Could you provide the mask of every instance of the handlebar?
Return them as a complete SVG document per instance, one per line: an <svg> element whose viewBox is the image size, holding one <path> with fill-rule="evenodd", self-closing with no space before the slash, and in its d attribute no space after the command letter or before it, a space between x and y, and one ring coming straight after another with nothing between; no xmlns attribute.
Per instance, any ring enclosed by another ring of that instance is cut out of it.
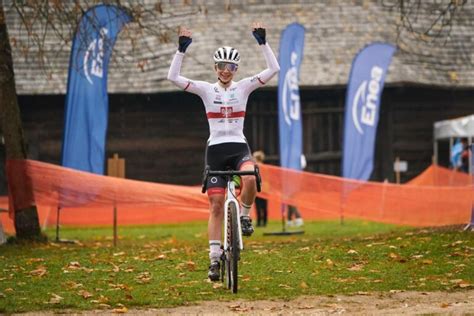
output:
<svg viewBox="0 0 474 316"><path fill-rule="evenodd" d="M207 190L207 180L209 176L224 176L231 177L235 175L240 175L238 176L247 175L251 175L255 176L255 179L258 193L259 192L261 192L261 177L259 172L259 168L256 164L253 171L247 170L235 171L237 170L216 171L210 170L210 166L206 166L203 174L202 189L202 193L205 193Z"/></svg>

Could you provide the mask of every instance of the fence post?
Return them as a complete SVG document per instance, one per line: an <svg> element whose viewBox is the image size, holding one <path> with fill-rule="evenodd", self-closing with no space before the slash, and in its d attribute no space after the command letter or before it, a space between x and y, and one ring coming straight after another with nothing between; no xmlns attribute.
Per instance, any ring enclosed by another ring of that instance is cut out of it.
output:
<svg viewBox="0 0 474 316"><path fill-rule="evenodd" d="M113 158L108 158L108 176L120 178L125 178L125 159L119 157L118 153L114 153ZM117 244L117 209L116 198L114 195L113 208L113 243L115 247Z"/></svg>

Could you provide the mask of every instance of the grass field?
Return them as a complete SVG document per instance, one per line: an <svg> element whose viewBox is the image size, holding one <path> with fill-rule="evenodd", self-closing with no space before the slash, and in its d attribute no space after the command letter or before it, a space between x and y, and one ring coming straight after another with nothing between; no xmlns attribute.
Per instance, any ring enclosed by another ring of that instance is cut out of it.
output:
<svg viewBox="0 0 474 316"><path fill-rule="evenodd" d="M244 240L245 249L240 264L240 285L238 294L232 294L219 283L210 283L207 279L207 238L205 222L147 227L120 227L118 247L112 247L111 227L91 229L61 229L61 238L78 240L75 244L54 243L30 245L11 244L0 246L0 312L6 313L42 310L69 310L106 309L118 312L131 308L164 307L183 305L205 300L260 299L292 298L303 295L358 293L401 290L430 291L460 291L474 287L474 232L462 232L460 228L418 229L358 221L346 221L343 226L338 222L306 222L304 235L284 236L263 236L262 232L281 231L281 224L273 221L266 229L258 229L252 237ZM54 240L54 230L45 232Z"/></svg>

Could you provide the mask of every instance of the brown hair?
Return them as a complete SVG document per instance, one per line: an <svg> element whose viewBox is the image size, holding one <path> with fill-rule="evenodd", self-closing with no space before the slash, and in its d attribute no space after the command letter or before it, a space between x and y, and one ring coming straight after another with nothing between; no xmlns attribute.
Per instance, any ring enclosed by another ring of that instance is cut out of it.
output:
<svg viewBox="0 0 474 316"><path fill-rule="evenodd" d="M253 158L255 159L257 163L262 163L265 159L265 155L263 151L259 150L260 151L255 151L253 154Z"/></svg>

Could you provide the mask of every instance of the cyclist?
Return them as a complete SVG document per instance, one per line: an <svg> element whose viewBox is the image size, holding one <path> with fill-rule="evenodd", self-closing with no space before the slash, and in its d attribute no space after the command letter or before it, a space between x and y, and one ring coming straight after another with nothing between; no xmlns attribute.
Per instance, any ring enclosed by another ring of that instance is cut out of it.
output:
<svg viewBox="0 0 474 316"><path fill-rule="evenodd" d="M245 114L248 97L251 92L268 82L279 70L279 65L270 47L266 41L266 30L259 21L252 24L252 33L260 46L268 68L253 77L245 78L236 82L232 80L237 71L240 60L240 55L237 49L226 46L218 48L214 55L214 68L217 78L217 82L213 83L191 80L179 75L186 49L192 42L191 31L183 27L179 30L179 46L171 64L167 78L183 90L199 95L204 104L210 130L210 136L207 143L205 162L213 170L225 170L229 168L235 170L254 170L254 165L250 150L243 132ZM208 225L208 232L211 264L209 268L208 277L213 281L219 280L220 272L220 259L222 252L221 247L224 197L226 184L225 177L211 177L208 181L208 196L210 204L210 215ZM242 176L241 203L241 218L242 234L249 237L254 231L249 214L256 195L256 186L254 176Z"/></svg>

